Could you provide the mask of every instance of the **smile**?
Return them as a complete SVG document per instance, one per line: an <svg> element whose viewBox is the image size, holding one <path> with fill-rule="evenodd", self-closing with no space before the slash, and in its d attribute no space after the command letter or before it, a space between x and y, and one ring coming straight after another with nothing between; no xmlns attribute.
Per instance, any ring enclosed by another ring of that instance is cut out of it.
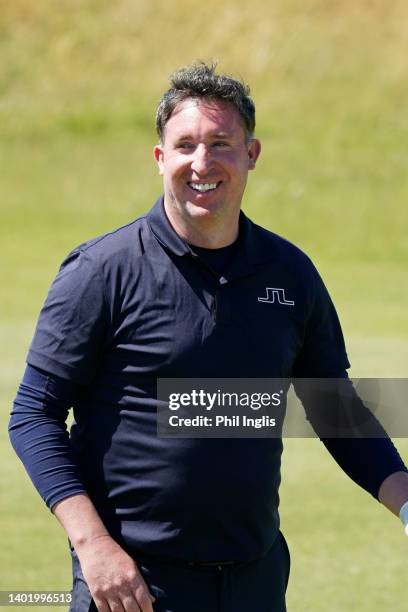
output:
<svg viewBox="0 0 408 612"><path fill-rule="evenodd" d="M190 187L196 191L203 193L214 190L218 187L221 182L220 180L220 182L212 183L200 183L188 182L189 187Z"/></svg>

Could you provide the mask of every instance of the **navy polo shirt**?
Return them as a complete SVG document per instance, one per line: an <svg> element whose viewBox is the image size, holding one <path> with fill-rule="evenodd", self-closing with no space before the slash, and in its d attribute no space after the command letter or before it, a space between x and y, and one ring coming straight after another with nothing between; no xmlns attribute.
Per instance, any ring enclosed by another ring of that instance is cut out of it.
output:
<svg viewBox="0 0 408 612"><path fill-rule="evenodd" d="M239 235L232 258L222 274L175 233L166 216L161 198L147 215L115 231L85 243L73 251L63 263L44 304L27 360L30 365L77 385L80 390L73 402L76 423L71 433L71 446L80 471L80 483L88 492L110 532L127 549L172 558L207 560L224 559L249 560L262 556L271 546L277 534L282 441L278 439L185 439L157 438L156 431L156 378L254 377L273 378L343 376L348 364L341 330L332 302L313 264L297 247L240 215ZM51 506L74 490L68 487L46 499ZM266 303L257 299L267 297L269 287L279 291L279 299Z"/></svg>

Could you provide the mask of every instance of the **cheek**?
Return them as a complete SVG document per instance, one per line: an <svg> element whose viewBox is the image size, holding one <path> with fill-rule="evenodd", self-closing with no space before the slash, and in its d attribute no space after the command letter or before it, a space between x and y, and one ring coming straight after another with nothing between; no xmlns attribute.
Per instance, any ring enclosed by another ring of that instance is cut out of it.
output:
<svg viewBox="0 0 408 612"><path fill-rule="evenodd" d="M248 167L247 165L240 163L242 164L231 164L226 170L230 178L231 183L235 184L236 186L240 186L245 185L247 179Z"/></svg>
<svg viewBox="0 0 408 612"><path fill-rule="evenodd" d="M233 177L239 181L245 181L245 177L248 171L249 167L249 161L248 156L243 154L233 155L224 158L222 164L227 172Z"/></svg>
<svg viewBox="0 0 408 612"><path fill-rule="evenodd" d="M188 169L188 165L185 161L176 159L175 157L168 159L164 167L164 173L162 173L170 179L168 180L176 180L181 178L185 174Z"/></svg>
<svg viewBox="0 0 408 612"><path fill-rule="evenodd" d="M173 191L182 189L185 185L187 179L186 176L186 169L178 165L167 165L163 173L163 177L164 183L167 187L172 189Z"/></svg>

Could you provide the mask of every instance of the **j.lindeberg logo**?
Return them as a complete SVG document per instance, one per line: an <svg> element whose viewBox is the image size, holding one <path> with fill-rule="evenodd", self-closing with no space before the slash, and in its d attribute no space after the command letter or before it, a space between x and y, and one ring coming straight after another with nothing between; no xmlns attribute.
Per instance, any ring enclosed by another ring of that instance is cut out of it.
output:
<svg viewBox="0 0 408 612"><path fill-rule="evenodd" d="M266 287L266 297L258 297L258 302L270 303L272 304L277 302L282 305L293 306L295 305L295 302L291 300L287 300L285 296L285 292L283 288L274 288Z"/></svg>

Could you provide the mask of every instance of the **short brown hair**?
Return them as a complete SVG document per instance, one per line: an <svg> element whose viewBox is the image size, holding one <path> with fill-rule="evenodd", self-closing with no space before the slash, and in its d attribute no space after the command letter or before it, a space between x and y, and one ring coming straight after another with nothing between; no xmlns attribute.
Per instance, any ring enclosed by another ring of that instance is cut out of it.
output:
<svg viewBox="0 0 408 612"><path fill-rule="evenodd" d="M171 86L163 95L159 103L156 115L156 129L161 142L163 140L164 130L167 122L178 104L187 99L202 99L228 102L234 106L239 113L242 120L249 139L253 137L255 126L255 106L250 96L250 90L248 85L227 75L215 73L216 63L209 64L198 62L180 69L171 75L170 81Z"/></svg>

